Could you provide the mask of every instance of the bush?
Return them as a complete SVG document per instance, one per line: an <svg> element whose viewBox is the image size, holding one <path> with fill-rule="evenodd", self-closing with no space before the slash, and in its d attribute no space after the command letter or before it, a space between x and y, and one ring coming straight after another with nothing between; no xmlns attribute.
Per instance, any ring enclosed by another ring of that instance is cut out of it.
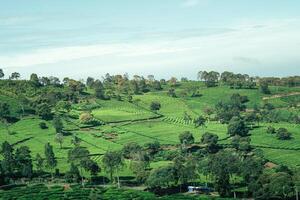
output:
<svg viewBox="0 0 300 200"><path fill-rule="evenodd" d="M276 131L274 127L270 126L267 128L267 133L272 134L276 133Z"/></svg>
<svg viewBox="0 0 300 200"><path fill-rule="evenodd" d="M48 129L48 127L46 123L44 122L40 122L39 125L40 128L43 129Z"/></svg>
<svg viewBox="0 0 300 200"><path fill-rule="evenodd" d="M151 101L150 108L153 112L154 111L160 110L161 106L162 105L158 102L153 101L152 103Z"/></svg>
<svg viewBox="0 0 300 200"><path fill-rule="evenodd" d="M279 128L277 131L276 135L278 139L283 140L287 140L291 139L291 134L287 129L283 128Z"/></svg>

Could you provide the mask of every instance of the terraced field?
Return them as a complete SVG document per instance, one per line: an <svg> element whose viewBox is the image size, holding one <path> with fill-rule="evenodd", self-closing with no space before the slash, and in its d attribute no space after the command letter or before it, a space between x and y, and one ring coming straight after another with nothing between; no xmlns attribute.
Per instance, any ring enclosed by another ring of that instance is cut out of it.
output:
<svg viewBox="0 0 300 200"><path fill-rule="evenodd" d="M131 103L123 101L118 101L114 100L108 101L100 101L100 100L96 102L100 105L100 108L96 109L93 110L92 113L95 117L96 118L102 121L107 122L114 122L129 121L143 119L154 118L159 116L144 108L139 107Z"/></svg>
<svg viewBox="0 0 300 200"><path fill-rule="evenodd" d="M54 142L55 132L51 121L46 121L36 118L25 118L8 127L10 134L8 133L5 125L0 122L0 141L6 140L15 145L15 147L26 145L31 149L33 158L38 153L43 153L45 143L49 142L53 145L55 153L58 159L59 168L65 172L70 166L66 161L68 150L74 146L71 143L72 135L75 135L82 140L81 145L85 147L94 155L93 157L97 162L101 162L101 155L108 150L114 150L121 149L125 143L134 141L142 145L149 142L158 140L161 144L179 144L178 135L185 131L190 131L194 136L196 142L199 142L203 133L210 132L217 134L220 140L226 139L220 143L229 143L231 139L227 139L227 126L216 122L208 122L205 127L195 128L191 120L185 121L183 117L184 113L188 113L193 119L203 112L203 108L208 106L213 107L215 103L222 99L228 98L229 94L238 93L243 95L247 95L250 100L248 105L250 107L256 103L262 103L262 96L258 90L234 90L224 87L207 89L200 85L200 89L203 96L194 98L180 97L176 98L168 97L165 92L151 92L147 94L134 96L134 103L130 103L126 101L108 100L110 101L99 100L83 105L88 107L92 110L92 114L99 120L106 122L107 124L93 127L84 128L78 119L66 118L63 120L64 128L69 134L64 137L63 147L61 150L58 143ZM287 123L280 123L276 124L272 124L275 128L284 127L293 133L293 139L288 141L279 141L275 136L266 133L266 128L271 124L262 124L259 129L254 129L251 133L252 145L262 149L268 159L276 163L280 163L294 166L300 163L300 126ZM148 109L152 101L157 101L161 103L161 108L156 115ZM71 112L75 115L79 116L82 111L82 105L75 104ZM287 108L277 110L288 116L288 112L292 111L299 114L299 109L290 110ZM49 129L42 129L38 126L40 122L45 122ZM128 169L124 168L121 173L125 175L133 173ZM14 112L19 109L17 101L10 101L16 108ZM280 99L280 101L297 101L298 97L296 96L291 100ZM165 163L153 163L154 166L167 164ZM283 106L279 102L276 106ZM183 86L177 90L185 89Z"/></svg>

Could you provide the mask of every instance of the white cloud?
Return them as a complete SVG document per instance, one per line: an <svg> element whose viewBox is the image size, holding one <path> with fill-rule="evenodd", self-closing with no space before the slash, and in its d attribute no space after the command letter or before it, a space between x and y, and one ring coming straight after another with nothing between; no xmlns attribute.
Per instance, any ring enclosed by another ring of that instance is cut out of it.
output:
<svg viewBox="0 0 300 200"><path fill-rule="evenodd" d="M184 7L192 7L196 6L201 2L198 0L184 0L182 4Z"/></svg>
<svg viewBox="0 0 300 200"><path fill-rule="evenodd" d="M115 71L113 72L124 71L124 66L127 71L132 73L143 72L150 72L155 73L154 69L161 71L168 71L170 67L184 73L195 73L191 70L197 70L199 65L204 66L215 66L215 69L224 70L223 66L231 66L230 70L243 71L249 71L255 74L267 68L277 67L277 73L281 73L279 66L288 67L295 67L291 64L300 65L300 60L298 53L300 50L300 40L299 36L300 32L299 20L284 21L260 23L245 23L231 27L234 31L210 35L195 35L178 39L171 39L166 37L143 41L138 41L125 43L109 44L100 44L80 46L62 47L46 49L42 49L30 52L8 56L0 55L0 62L2 66L13 67L20 67L19 70L30 71L27 67L31 68L38 67L45 67L50 72L53 66L70 66L70 69L77 69L75 70L63 69L59 72L66 74L75 73L82 76L82 71L85 67L89 67L91 75L98 72L104 73L108 69ZM286 71L290 68L285 68L281 69ZM98 66L105 66L106 68L100 67Z"/></svg>

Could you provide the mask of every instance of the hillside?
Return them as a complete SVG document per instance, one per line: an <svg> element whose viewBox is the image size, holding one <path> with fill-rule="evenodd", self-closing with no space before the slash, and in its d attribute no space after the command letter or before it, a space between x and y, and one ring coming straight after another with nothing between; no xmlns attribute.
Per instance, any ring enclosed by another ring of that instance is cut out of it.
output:
<svg viewBox="0 0 300 200"><path fill-rule="evenodd" d="M254 155L260 157L263 163L272 163L276 166L285 166L292 170L300 166L300 126L299 122L300 110L300 87L290 87L283 85L275 85L269 84L269 93L261 92L260 84L250 88L235 88L225 82L220 81L216 85L207 87L206 81L177 80L161 81L139 79L136 83L131 80L124 80L117 76L110 76L101 83L96 80L91 84L68 79L64 84L56 83L47 85L43 83L23 80L0 80L0 97L1 105L9 105L9 113L2 112L0 127L0 140L2 144L6 140L15 150L25 145L30 149L30 153L33 163L37 162L36 154L44 155L45 144L49 143L53 148L57 164L54 168L44 167L45 173L52 173L54 169L59 169L59 174L67 174L70 169L70 152L74 148L74 138L79 141L81 147L87 150L91 160L103 169L103 155L110 151L125 151L124 148L142 148L150 154L149 166L145 170L151 172L171 166L178 154L202 155L201 159L212 156L218 152L235 150L245 157ZM246 136L242 134L238 146L232 142L240 133L228 134L228 127L235 115L226 122L226 119L234 107L226 111L222 110L233 103L239 107L238 116L244 121L249 131ZM122 184L126 185L133 181L139 172L132 168L133 158L131 154L124 154L124 165L116 172ZM267 132L271 126L275 130L285 128L292 138L281 140L274 134ZM197 178L192 180L214 184L215 179L203 175L206 173L200 170ZM217 139L215 146L207 147L212 144L204 139L207 133L215 135ZM181 142L180 138L184 132L192 133L193 141L188 143L188 137ZM96 176L109 178L108 171L102 169ZM151 153L151 146L158 142L160 146L156 153ZM246 183L240 180L235 187L243 189ZM89 170L80 171L81 176L90 177ZM199 116L205 121L197 125ZM244 177L239 173L235 173L234 177ZM141 147L128 147L128 144L133 144ZM138 185L145 187L142 180ZM115 79L108 83L108 78ZM38 170L34 163L33 170ZM234 179L229 180L234 186ZM59 130L57 123L61 123ZM6 158L3 153L1 159Z"/></svg>

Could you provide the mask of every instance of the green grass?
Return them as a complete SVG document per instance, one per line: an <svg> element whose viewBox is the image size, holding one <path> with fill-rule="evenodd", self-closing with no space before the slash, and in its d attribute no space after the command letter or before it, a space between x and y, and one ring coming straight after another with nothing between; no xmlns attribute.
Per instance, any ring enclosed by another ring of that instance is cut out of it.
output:
<svg viewBox="0 0 300 200"><path fill-rule="evenodd" d="M287 123L277 123L275 124L263 124L262 128L255 129L251 132L252 136L251 137L251 144L257 147L262 149L266 158L273 162L277 164L282 164L287 165L293 167L300 164L300 126ZM277 129L281 127L286 128L292 133L292 140L281 140L277 139L275 134L268 134L266 131L267 127L270 125ZM266 148L260 148L265 146Z"/></svg>
<svg viewBox="0 0 300 200"><path fill-rule="evenodd" d="M105 122L111 122L130 121L135 120L152 118L156 116L158 116L157 115L147 110L125 101L120 101L112 100L108 101L98 100L97 102L101 107L102 108L94 109L92 112L95 118Z"/></svg>
<svg viewBox="0 0 300 200"><path fill-rule="evenodd" d="M133 123L120 127L121 131L122 130L128 131L128 133L120 135L116 141L117 143L125 144L131 141L134 141L138 143L143 144L148 142L157 140L163 144L179 144L179 140L178 138L179 134L185 131L189 131L192 132L195 138L195 141L199 142L202 134L207 131L218 134L220 138L226 138L226 130L225 125L220 124L216 123L211 123L205 128L200 127L196 128L193 126L185 126L178 124L164 122L158 121L150 121L148 122Z"/></svg>

